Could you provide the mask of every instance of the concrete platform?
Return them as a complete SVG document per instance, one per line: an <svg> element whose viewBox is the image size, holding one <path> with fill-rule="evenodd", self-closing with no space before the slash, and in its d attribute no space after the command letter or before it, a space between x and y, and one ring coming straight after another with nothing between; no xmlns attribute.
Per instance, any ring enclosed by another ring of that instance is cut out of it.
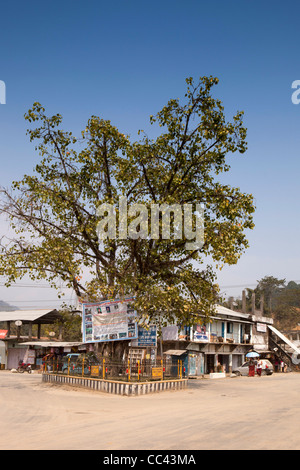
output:
<svg viewBox="0 0 300 470"><path fill-rule="evenodd" d="M42 381L54 384L67 385L78 387L82 387L97 391L115 394L119 395L134 396L165 391L166 390L182 390L188 387L188 379L178 379L147 382L128 382L114 381L92 378L70 376L48 373L43 373L42 377Z"/></svg>
<svg viewBox="0 0 300 470"><path fill-rule="evenodd" d="M226 378L226 373L222 372L218 372L214 373L210 373L209 376L210 379L215 379Z"/></svg>

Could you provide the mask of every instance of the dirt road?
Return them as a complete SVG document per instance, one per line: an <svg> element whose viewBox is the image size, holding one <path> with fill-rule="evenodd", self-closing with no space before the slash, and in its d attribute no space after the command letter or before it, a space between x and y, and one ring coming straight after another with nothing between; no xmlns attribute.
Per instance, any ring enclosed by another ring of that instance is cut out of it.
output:
<svg viewBox="0 0 300 470"><path fill-rule="evenodd" d="M157 394L135 397L116 396L103 393L43 384L39 374L15 374L8 371L0 371L0 401L1 405L0 422L0 449L67 450L184 450L225 449L300 449L300 373L276 374L269 377L243 377L212 380L208 379L190 380L188 389L181 391L168 391Z"/></svg>

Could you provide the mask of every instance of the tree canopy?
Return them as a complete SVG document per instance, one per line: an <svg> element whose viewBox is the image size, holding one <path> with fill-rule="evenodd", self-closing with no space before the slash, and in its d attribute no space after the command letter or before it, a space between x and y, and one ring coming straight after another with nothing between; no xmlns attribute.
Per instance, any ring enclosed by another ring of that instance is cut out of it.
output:
<svg viewBox="0 0 300 470"><path fill-rule="evenodd" d="M258 281L256 290L260 297L262 294L264 298L264 310L270 314L272 313L273 309L273 305L274 297L281 291L279 290L285 286L286 279L278 279L272 276L266 276Z"/></svg>
<svg viewBox="0 0 300 470"><path fill-rule="evenodd" d="M2 188L1 210L8 215L15 237L8 239L2 238L0 264L0 273L5 275L7 287L28 273L32 280L46 279L53 287L59 289L61 281L76 291L77 297L88 302L134 295L136 308L143 320L153 321L163 314L165 321L181 320L189 324L190 315L210 315L219 294L214 264L235 264L248 245L245 230L253 228L254 203L252 195L243 193L240 189L220 182L218 175L231 169L227 157L236 152L242 154L247 150L246 130L243 124L243 113L239 111L227 122L221 101L213 97L213 88L219 81L213 77L202 77L197 84L191 77L186 80L185 100L172 99L155 115L150 116L150 123L161 132L153 139L140 130L140 140L134 141L102 117L92 116L80 136L74 136L72 132L62 129L62 116L58 114L48 117L43 106L36 102L24 117L32 127L27 130L31 141L35 142L41 158L32 175L25 175L21 181L15 181L10 189ZM99 240L97 233L99 218L97 209L102 203L114 204L117 218L120 212L119 201L120 196L126 197L128 204L168 204L202 204L204 209L204 245L192 250L186 250L187 236L164 238L138 237L142 227L137 225L137 237ZM212 265L205 265L208 257L212 259Z"/></svg>

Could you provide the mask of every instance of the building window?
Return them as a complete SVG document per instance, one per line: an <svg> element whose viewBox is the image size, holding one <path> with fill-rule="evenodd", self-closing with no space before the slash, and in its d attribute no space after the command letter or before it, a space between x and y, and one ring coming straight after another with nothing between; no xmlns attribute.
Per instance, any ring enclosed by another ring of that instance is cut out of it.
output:
<svg viewBox="0 0 300 470"><path fill-rule="evenodd" d="M229 322L227 322L227 333L229 334L233 333L233 323Z"/></svg>

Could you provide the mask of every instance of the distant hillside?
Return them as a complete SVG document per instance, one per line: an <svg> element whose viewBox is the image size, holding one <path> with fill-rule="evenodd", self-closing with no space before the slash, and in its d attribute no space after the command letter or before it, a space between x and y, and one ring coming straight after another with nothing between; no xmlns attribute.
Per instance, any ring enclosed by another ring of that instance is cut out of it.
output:
<svg viewBox="0 0 300 470"><path fill-rule="evenodd" d="M18 307L13 306L9 304L4 301L1 301L0 299L0 312L3 311L11 311L18 310Z"/></svg>

